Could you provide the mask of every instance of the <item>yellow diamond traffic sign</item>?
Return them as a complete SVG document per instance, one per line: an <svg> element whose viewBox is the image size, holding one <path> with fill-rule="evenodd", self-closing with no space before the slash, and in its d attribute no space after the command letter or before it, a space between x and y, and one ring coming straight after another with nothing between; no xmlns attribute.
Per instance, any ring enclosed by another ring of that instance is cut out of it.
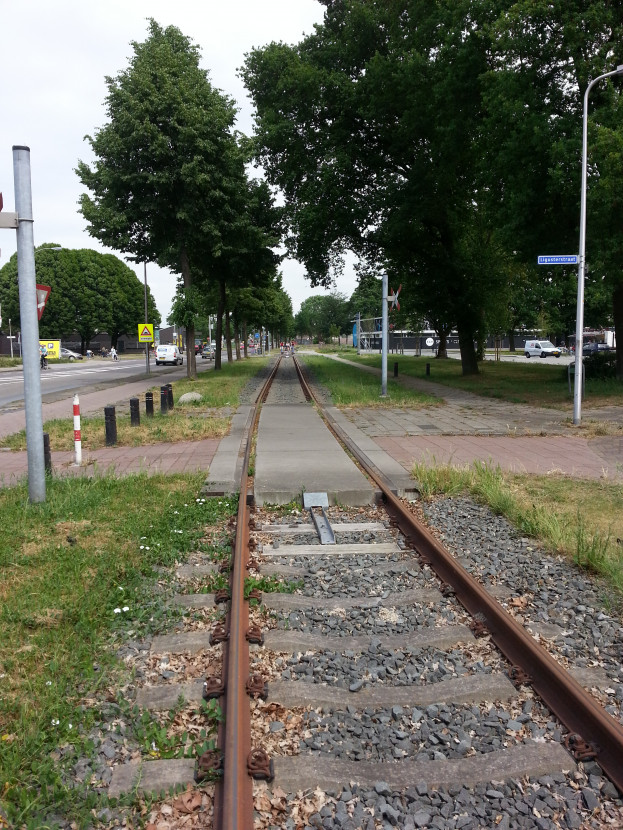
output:
<svg viewBox="0 0 623 830"><path fill-rule="evenodd" d="M138 337L139 343L148 343L152 342L154 338L154 334L153 330L154 328L153 324L142 323L138 325Z"/></svg>

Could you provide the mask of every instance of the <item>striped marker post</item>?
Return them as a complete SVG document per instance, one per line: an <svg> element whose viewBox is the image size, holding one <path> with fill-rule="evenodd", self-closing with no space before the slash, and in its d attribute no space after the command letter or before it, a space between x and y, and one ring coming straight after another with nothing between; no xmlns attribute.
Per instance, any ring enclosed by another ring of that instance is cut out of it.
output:
<svg viewBox="0 0 623 830"><path fill-rule="evenodd" d="M81 429L80 420L80 414L79 397L76 393L73 398L73 408L74 430L75 466L81 465L82 459Z"/></svg>

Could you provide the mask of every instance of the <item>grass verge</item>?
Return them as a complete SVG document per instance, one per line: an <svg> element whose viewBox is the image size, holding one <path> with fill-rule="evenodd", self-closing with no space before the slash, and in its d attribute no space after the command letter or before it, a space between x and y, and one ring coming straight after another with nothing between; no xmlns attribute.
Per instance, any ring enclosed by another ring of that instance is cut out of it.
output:
<svg viewBox="0 0 623 830"><path fill-rule="evenodd" d="M152 387L155 413L152 419L145 416L144 396L140 401L141 422L139 427L131 426L129 415L117 414L117 446L140 446L149 444L202 440L208 438L221 438L229 432L230 416L219 416L218 410L224 407L237 407L241 392L247 383L266 363L267 359L255 359L225 364L219 372L210 371L201 373L196 380L183 379L172 383L175 406L165 415L160 414L160 387ZM43 430L50 435L50 446L53 451L74 451L73 419L71 407L68 402L68 415L66 419L57 419L45 422ZM82 444L84 450L95 450L105 447L105 424L103 416L82 416L81 421ZM23 430L0 440L0 447L22 452L26 448L26 434ZM179 399L185 392L197 392L202 398L198 401L180 405Z"/></svg>
<svg viewBox="0 0 623 830"><path fill-rule="evenodd" d="M307 366L314 378L330 392L332 403L338 406L392 407L405 406L412 408L443 405L443 401L426 393L406 388L392 378L388 378L386 398L380 398L380 378L376 373L356 372L349 365L320 356L306 355L300 356L301 361Z"/></svg>
<svg viewBox="0 0 623 830"><path fill-rule="evenodd" d="M573 396L569 393L566 367L556 363L541 361L535 364L486 361L479 363L479 375L462 376L460 360L400 355L389 355L388 363L398 363L399 375L414 377L470 392L482 396L510 402L549 407L571 412L573 407ZM623 384L615 380L587 379L583 407L597 407L623 404ZM381 368L381 357L377 355L354 355L343 357L357 363ZM430 376L426 376L426 364L430 364Z"/></svg>
<svg viewBox="0 0 623 830"><path fill-rule="evenodd" d="M604 578L617 597L617 605L623 604L623 549L619 541L623 536L623 485L593 481L507 474L497 467L477 462L470 467L458 468L445 465L415 464L411 471L425 499L442 494L447 496L468 495L480 503L486 504L497 514L505 516L520 532L538 539L549 549L564 556L584 570Z"/></svg>
<svg viewBox="0 0 623 830"><path fill-rule="evenodd" d="M167 630L176 621L167 605L168 594L155 569L183 561L205 536L206 529L218 525L236 513L236 500L197 498L203 475L129 476L121 480L106 476L93 479L51 479L45 504L30 506L25 486L0 490L0 511L4 519L0 545L0 824L3 813L9 826L31 829L46 827L51 813L67 817L78 828L92 826L91 810L101 805L103 798L89 782L79 785L71 774L75 762L95 751L89 734L101 719L100 708L115 694L116 680L126 672L114 651L128 637L139 639ZM158 728L127 708L127 724L140 740L141 732ZM152 738L143 743L149 750Z"/></svg>

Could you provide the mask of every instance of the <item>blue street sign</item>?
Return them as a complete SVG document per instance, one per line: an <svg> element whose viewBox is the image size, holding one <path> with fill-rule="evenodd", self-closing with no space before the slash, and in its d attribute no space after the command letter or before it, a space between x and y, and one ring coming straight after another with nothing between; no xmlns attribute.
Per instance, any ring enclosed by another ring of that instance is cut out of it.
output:
<svg viewBox="0 0 623 830"><path fill-rule="evenodd" d="M578 255L540 255L538 258L538 265L571 264L578 264Z"/></svg>

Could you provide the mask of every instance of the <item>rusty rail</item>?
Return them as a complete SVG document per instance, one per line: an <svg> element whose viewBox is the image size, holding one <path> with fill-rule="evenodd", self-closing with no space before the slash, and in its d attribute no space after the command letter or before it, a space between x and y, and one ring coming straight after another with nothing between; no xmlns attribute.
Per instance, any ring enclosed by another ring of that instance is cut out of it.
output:
<svg viewBox="0 0 623 830"><path fill-rule="evenodd" d="M220 830L251 830L253 823L252 773L261 776L261 751L251 749L251 729L249 695L257 689L258 681L249 677L249 639L254 638L249 626L249 603L245 596L245 578L248 574L250 506L247 499L249 462L253 436L256 430L261 409L279 366L279 359L260 391L246 426L247 437L242 467L232 570L230 576L230 601L228 613L227 638L224 643L222 676L225 681L223 703L224 725L219 734L219 743L223 756L223 777L216 787L214 826Z"/></svg>
<svg viewBox="0 0 623 830"><path fill-rule="evenodd" d="M596 699L579 684L460 564L428 531L391 491L385 478L314 397L297 362L297 371L306 390L322 412L325 421L334 434L345 446L379 488L388 511L396 520L400 529L424 562L429 563L442 582L451 587L459 601L474 618L478 620L484 633L488 634L513 667L513 672L520 681L529 682L534 690L571 733L567 745L578 761L594 757L613 783L623 793L623 727L603 709Z"/></svg>

